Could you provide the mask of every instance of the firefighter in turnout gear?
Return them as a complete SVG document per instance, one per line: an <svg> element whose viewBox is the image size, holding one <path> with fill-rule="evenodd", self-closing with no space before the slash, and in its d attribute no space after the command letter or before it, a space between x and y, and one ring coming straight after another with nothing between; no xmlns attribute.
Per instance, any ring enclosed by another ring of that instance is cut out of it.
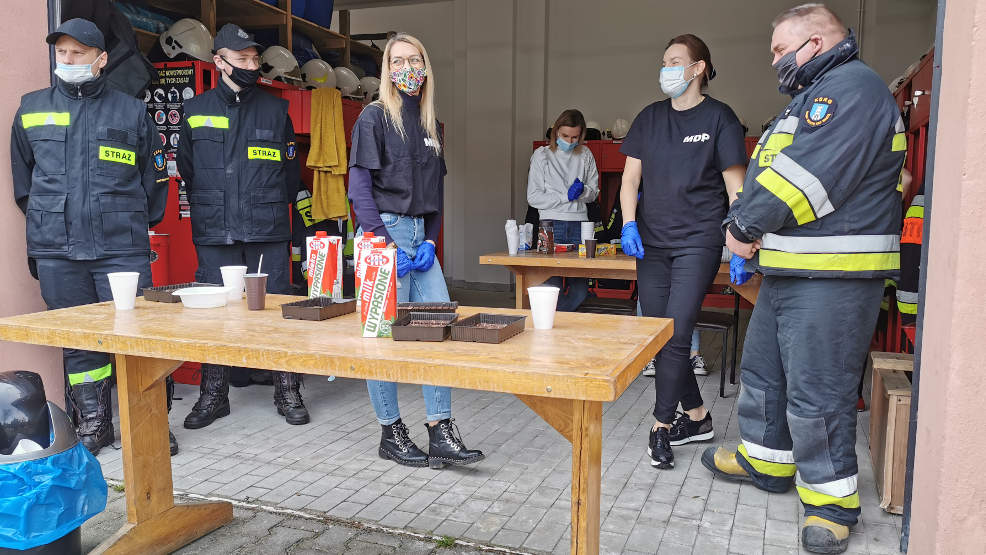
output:
<svg viewBox="0 0 986 555"><path fill-rule="evenodd" d="M26 215L27 253L48 309L57 309L112 300L107 272L140 272L139 287L151 287L149 228L162 220L166 204L168 179L160 137L142 101L108 87L101 70L108 63L103 35L92 22L82 19L71 19L46 38L54 47L57 66L54 86L24 95L12 125L11 154L15 201ZM108 354L74 349L63 349L68 405L72 406L81 443L94 454L114 441L111 398L111 359ZM178 450L172 435L172 451Z"/></svg>
<svg viewBox="0 0 986 555"><path fill-rule="evenodd" d="M220 267L228 265L246 265L251 272L256 272L262 254L268 293L290 294L290 221L289 204L294 200L300 178L293 127L286 102L256 88L259 75L259 44L237 25L227 24L217 34L213 44L214 62L222 76L216 87L185 102L177 158L178 169L187 186L192 222L192 236L198 257L197 282L222 283ZM183 424L187 429L201 428L230 413L228 394L231 372L246 379L239 384L249 384L249 370L203 363L200 397ZM274 397L276 410L291 424L304 424L310 421L300 393L301 376L294 373L274 372Z"/></svg>
<svg viewBox="0 0 986 555"><path fill-rule="evenodd" d="M901 237L901 277L898 283L896 293L896 301L903 325L914 325L917 319L918 311L918 293L921 270L920 263L923 238L923 232L925 212L925 203L924 188L922 184L906 210Z"/></svg>
<svg viewBox="0 0 986 555"><path fill-rule="evenodd" d="M858 59L857 41L832 12L816 3L790 9L775 18L771 46L782 92L794 97L755 148L742 191L724 221L729 249L747 260L747 270L758 269L765 276L746 336L742 364L742 390L737 404L741 443L735 451L711 448L702 455L703 464L719 478L749 481L766 491L785 492L795 483L806 513L801 533L802 548L816 553L841 553L848 547L849 531L860 515L855 446L857 386L881 303L885 278L896 279L899 267L900 198L896 188L906 149L903 124L893 99L878 75Z"/></svg>

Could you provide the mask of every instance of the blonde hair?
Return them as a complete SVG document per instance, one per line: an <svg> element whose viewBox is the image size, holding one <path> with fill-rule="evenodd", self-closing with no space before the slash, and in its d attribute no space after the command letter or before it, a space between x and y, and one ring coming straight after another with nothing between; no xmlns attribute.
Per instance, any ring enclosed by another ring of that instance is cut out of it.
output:
<svg viewBox="0 0 986 555"><path fill-rule="evenodd" d="M403 101L401 94L390 78L390 54L392 46L397 42L401 42L411 45L419 51L424 59L427 76L420 90L420 124L431 140L431 146L437 155L441 154L442 147L438 131L437 120L437 115L434 104L435 88L435 78L428 54L422 43L417 38L405 33L398 33L388 40L383 52L381 67L379 99L373 103L381 107L401 137L406 140L406 135L401 112Z"/></svg>

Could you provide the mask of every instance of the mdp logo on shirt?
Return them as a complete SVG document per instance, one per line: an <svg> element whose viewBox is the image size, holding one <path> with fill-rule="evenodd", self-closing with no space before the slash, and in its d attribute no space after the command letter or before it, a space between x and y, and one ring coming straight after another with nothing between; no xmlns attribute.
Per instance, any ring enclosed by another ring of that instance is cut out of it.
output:
<svg viewBox="0 0 986 555"><path fill-rule="evenodd" d="M810 127L815 128L819 127L827 123L834 117L836 105L834 99L827 97L816 97L811 105L804 115L805 121Z"/></svg>
<svg viewBox="0 0 986 555"><path fill-rule="evenodd" d="M682 143L692 143L703 142L707 141L712 137L707 133L698 134L687 136L683 139Z"/></svg>

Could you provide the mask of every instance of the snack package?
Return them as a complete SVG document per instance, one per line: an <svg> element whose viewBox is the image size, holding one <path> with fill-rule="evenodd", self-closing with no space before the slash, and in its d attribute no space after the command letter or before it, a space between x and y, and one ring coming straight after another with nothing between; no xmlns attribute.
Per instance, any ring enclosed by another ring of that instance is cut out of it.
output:
<svg viewBox="0 0 986 555"><path fill-rule="evenodd" d="M308 237L306 242L307 252L309 299L321 296L342 299L343 295L342 281L343 263L342 248L342 238L338 236L328 236L326 232L320 231L313 237Z"/></svg>
<svg viewBox="0 0 986 555"><path fill-rule="evenodd" d="M363 275L359 292L362 337L392 337L391 329L397 315L396 248L371 248L363 250L360 263L363 269Z"/></svg>
<svg viewBox="0 0 986 555"><path fill-rule="evenodd" d="M597 244L596 251L596 257L605 256L614 256L616 253L616 245L607 243L602 244ZM580 244L578 248L579 256L584 258L586 255L586 249L584 244Z"/></svg>
<svg viewBox="0 0 986 555"><path fill-rule="evenodd" d="M362 236L357 239L354 244L354 270L356 298L356 309L359 313L361 306L361 302L359 293L361 289L361 283L363 275L363 254L373 248L382 248L386 247L386 238L381 236L376 236L371 232L364 232Z"/></svg>

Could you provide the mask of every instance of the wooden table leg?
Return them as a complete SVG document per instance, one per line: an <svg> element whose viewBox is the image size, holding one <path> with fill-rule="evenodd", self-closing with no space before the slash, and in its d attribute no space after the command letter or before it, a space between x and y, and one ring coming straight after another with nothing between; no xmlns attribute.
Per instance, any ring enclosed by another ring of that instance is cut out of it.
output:
<svg viewBox="0 0 986 555"><path fill-rule="evenodd" d="M599 553L602 408L602 402L550 398L522 395L516 396L572 443L572 452L571 553L578 555L595 555Z"/></svg>
<svg viewBox="0 0 986 555"><path fill-rule="evenodd" d="M232 520L232 505L227 502L215 502L175 505L168 440L168 424L164 378L182 363L177 361L118 355L116 368L120 411L121 437L127 507L127 523L115 534L100 544L92 553L105 554L139 553L143 554L170 553Z"/></svg>
<svg viewBox="0 0 986 555"><path fill-rule="evenodd" d="M554 275L550 270L527 266L514 266L508 268L514 273L515 279L515 296L517 309L530 309L529 299L526 288L542 284Z"/></svg>

